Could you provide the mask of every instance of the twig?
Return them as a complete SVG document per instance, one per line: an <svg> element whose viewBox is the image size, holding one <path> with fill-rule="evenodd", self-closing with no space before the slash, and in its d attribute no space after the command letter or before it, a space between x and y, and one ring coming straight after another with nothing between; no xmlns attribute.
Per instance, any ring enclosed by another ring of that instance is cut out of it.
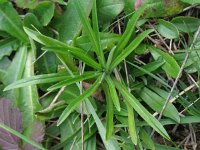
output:
<svg viewBox="0 0 200 150"><path fill-rule="evenodd" d="M81 102L81 107L80 105L81 109L80 107L81 111L80 109L81 113L81 136L82 150L84 150L84 121L83 106L83 102ZM80 75L84 74L83 73L83 69L84 71L81 60L79 63ZM80 94L84 93L83 92L83 81L80 81Z"/></svg>

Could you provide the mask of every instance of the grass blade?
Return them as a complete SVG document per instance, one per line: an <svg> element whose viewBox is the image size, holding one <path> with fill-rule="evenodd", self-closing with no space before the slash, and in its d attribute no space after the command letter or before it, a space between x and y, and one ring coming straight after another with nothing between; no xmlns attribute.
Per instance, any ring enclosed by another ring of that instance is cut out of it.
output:
<svg viewBox="0 0 200 150"><path fill-rule="evenodd" d="M69 104L65 110L64 110L59 119L57 125L59 126L70 114L82 101L92 95L97 89L101 83L104 77L104 74L98 77L98 78L92 86L88 89L81 95L75 99L74 100L73 102Z"/></svg>
<svg viewBox="0 0 200 150"><path fill-rule="evenodd" d="M150 29L148 30L147 30L141 33L130 43L128 47L123 50L113 61L111 64L110 69L111 67L111 71L113 69L123 60L139 45L143 40L145 38L146 38L149 33L154 32L152 31L154 30Z"/></svg>
<svg viewBox="0 0 200 150"><path fill-rule="evenodd" d="M123 85L116 80L114 80L115 85L121 93L129 105L131 105L138 114L156 131L161 135L168 140L170 140L170 138L168 134L164 128L159 121L148 112L140 103L133 95L129 93L129 92L124 85Z"/></svg>
<svg viewBox="0 0 200 150"><path fill-rule="evenodd" d="M102 73L96 72L88 72L86 73L82 74L84 75L78 75L65 80L58 83L54 85L47 89L48 90L50 91L53 90L60 88L64 86L65 86L78 82L88 79L93 78L100 75Z"/></svg>

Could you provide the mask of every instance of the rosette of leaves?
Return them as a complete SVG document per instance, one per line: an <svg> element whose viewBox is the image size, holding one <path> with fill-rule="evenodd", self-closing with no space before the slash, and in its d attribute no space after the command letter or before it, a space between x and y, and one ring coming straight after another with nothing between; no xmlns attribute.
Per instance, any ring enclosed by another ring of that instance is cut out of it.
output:
<svg viewBox="0 0 200 150"><path fill-rule="evenodd" d="M83 91L83 93L73 100L63 111L58 120L57 125L61 125L80 104L94 93L97 89L102 88L106 98L106 137L107 141L113 135L114 127L114 110L121 111L121 103L126 105L128 113L128 121L129 131L133 143L138 145L138 135L134 117L136 113L147 122L149 126L150 126L161 135L168 140L170 140L169 135L159 121L154 117L151 114L129 90L124 82L118 69L118 67L129 54L131 54L149 34L153 32L152 28L139 34L132 40L130 40L135 29L137 21L146 8L147 6L145 5L139 8L133 15L129 21L125 30L116 45L112 47L107 55L102 47L100 39L100 35L97 18L96 1L93 3L91 24L84 12L81 4L79 0L76 0L76 9L82 22L84 33L86 33L92 45L92 51L87 51L78 47L79 46L70 45L46 36L35 30L25 27L24 29L28 36L39 43L44 45L43 50L54 52L55 54L60 56L64 55L69 57L77 59L85 64L89 71L84 71L83 75L79 75L78 68L74 67L72 59L68 59L69 64L65 63L66 66L70 64L69 69L73 68L73 71L67 70L71 73L59 73L38 75L16 81L5 88L7 90L28 86L37 84L58 82L47 89L50 90L55 90L84 80L93 79L95 80L91 86ZM122 95L123 101L121 99L120 95ZM101 138L105 138L101 136Z"/></svg>

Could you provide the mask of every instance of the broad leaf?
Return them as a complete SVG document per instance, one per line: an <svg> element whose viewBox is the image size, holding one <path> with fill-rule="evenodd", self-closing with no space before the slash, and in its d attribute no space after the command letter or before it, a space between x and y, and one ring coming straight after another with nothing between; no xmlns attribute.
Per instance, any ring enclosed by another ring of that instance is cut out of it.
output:
<svg viewBox="0 0 200 150"><path fill-rule="evenodd" d="M18 108L13 108L10 101L5 99L0 99L0 124L4 124L17 131L21 133L22 131L22 121L21 114ZM20 149L20 144L19 146L20 140L20 139L11 133L5 130L0 127L0 147L6 150L7 149Z"/></svg>
<svg viewBox="0 0 200 150"><path fill-rule="evenodd" d="M18 45L19 41L15 39L10 38L6 38L8 39L0 40L0 60L3 58L1 57L8 56L10 55L12 51L17 50L17 49L19 45L19 43Z"/></svg>
<svg viewBox="0 0 200 150"><path fill-rule="evenodd" d="M200 23L200 19L198 18L196 18L188 16L179 16L174 18L171 20L171 24L172 23L182 32L189 33L197 31L198 28Z"/></svg>
<svg viewBox="0 0 200 150"><path fill-rule="evenodd" d="M13 60L12 61L12 62L8 68L6 72L2 78L2 81L5 86L7 86L12 83L22 78L25 65L27 57L27 50L25 46L21 46L23 47L20 47L15 55ZM19 100L19 96L20 94L18 89L14 89L14 90L9 91L4 94L6 94L6 98L10 99L13 103L14 105L18 105L17 104Z"/></svg>
<svg viewBox="0 0 200 150"><path fill-rule="evenodd" d="M116 82L114 82L116 86L120 92L123 96L125 100L126 100L128 104L132 106L137 113L155 130L161 135L167 139L170 140L170 138L166 131L159 121L148 112L133 95L129 93L129 92L124 85L123 85L116 80L114 81Z"/></svg>
<svg viewBox="0 0 200 150"><path fill-rule="evenodd" d="M30 127L34 125L36 121L36 118L35 113L41 109L41 106L38 100L39 99L37 90L36 85L32 85L30 86L24 87L20 89L18 104L18 106L21 112L22 112L23 120L23 126L25 130L24 131L25 135L29 136L31 131L31 129ZM25 78L30 77L34 75L34 66L31 64L34 62L35 58L35 50L32 46L31 49L27 49L28 53L27 52L27 57L23 74L23 78Z"/></svg>
<svg viewBox="0 0 200 150"><path fill-rule="evenodd" d="M90 88L83 92L84 93L80 95L80 96L75 99L74 100L74 101L67 106L67 107L62 113L58 121L57 125L59 126L70 114L81 102L82 101L92 95L97 89L101 83L104 77L104 74L100 76Z"/></svg>
<svg viewBox="0 0 200 150"><path fill-rule="evenodd" d="M175 39L179 38L179 33L177 28L176 27L176 26L169 22L161 19L157 22L160 24L157 25L157 29L160 34L164 37L168 38L169 39Z"/></svg>
<svg viewBox="0 0 200 150"><path fill-rule="evenodd" d="M40 143L42 141L44 133L42 129L43 129L42 124L38 123L38 122L33 126L33 130L31 133L31 140L25 136L21 134L22 130L22 119L20 111L16 108L13 108L9 100L5 99L0 99L0 143L0 147L7 150L8 149L21 149L21 143L20 139L21 139L27 143L26 145L29 147L27 150L34 150L38 149L45 150L42 146L37 143Z"/></svg>
<svg viewBox="0 0 200 150"><path fill-rule="evenodd" d="M44 135L44 130L43 126L41 122L35 122L32 128L33 128L31 132L30 139L36 142L37 143L41 143L43 141ZM29 144L24 144L26 145L22 148L25 150L37 150L33 145Z"/></svg>
<svg viewBox="0 0 200 150"><path fill-rule="evenodd" d="M69 0L67 4L66 9L62 15L56 20L55 25L59 34L59 40L64 41L62 42L67 42L74 39L80 32L82 28L82 25L81 20L77 11L76 12L76 7L77 7L75 3L76 0ZM90 14L93 2L92 0L83 0L85 1L80 1L84 9L85 15L87 16Z"/></svg>
<svg viewBox="0 0 200 150"><path fill-rule="evenodd" d="M160 57L162 57L165 63L162 67L163 70L169 75L174 78L176 78L180 69L179 65L177 63L174 58L167 53L164 52L159 49L153 47L149 47L149 49L155 60L156 58L156 60Z"/></svg>
<svg viewBox="0 0 200 150"><path fill-rule="evenodd" d="M99 0L101 1L97 1L98 18L98 19L101 24L109 23L108 22L112 21L112 19L113 19L123 10L124 6L124 1L122 0Z"/></svg>
<svg viewBox="0 0 200 150"><path fill-rule="evenodd" d="M32 9L36 7L39 2L38 0L25 0L27 1L23 0L14 0L18 6L19 7L24 8L28 8Z"/></svg>
<svg viewBox="0 0 200 150"><path fill-rule="evenodd" d="M33 12L37 17L40 22L43 26L47 26L51 20L54 14L54 7L55 7L53 2L49 1L42 1L44 2L40 2L33 11Z"/></svg>
<svg viewBox="0 0 200 150"><path fill-rule="evenodd" d="M13 8L11 3L7 2L6 2L2 4L0 4L0 30L6 31L6 32L20 40L27 43L28 39L26 35L23 30L21 21L19 17L19 16L14 8Z"/></svg>

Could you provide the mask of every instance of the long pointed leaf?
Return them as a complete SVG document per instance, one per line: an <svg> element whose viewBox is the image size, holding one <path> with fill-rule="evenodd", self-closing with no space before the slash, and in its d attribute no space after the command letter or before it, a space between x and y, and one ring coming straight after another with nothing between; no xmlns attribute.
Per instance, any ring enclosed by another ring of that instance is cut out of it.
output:
<svg viewBox="0 0 200 150"><path fill-rule="evenodd" d="M114 84L111 78L108 76L107 78L106 76L106 81L109 88L110 93L111 97L111 99L113 102L117 110L120 111L121 110L120 105L119 98L116 91Z"/></svg>
<svg viewBox="0 0 200 150"><path fill-rule="evenodd" d="M108 86L107 84L103 84L103 88L105 93L106 99L106 140L110 139L111 135L112 136L114 128L113 117L113 111L114 113L113 108L113 104L110 91Z"/></svg>
<svg viewBox="0 0 200 150"><path fill-rule="evenodd" d="M131 139L134 144L137 145L137 134L135 122L134 117L134 112L132 107L128 104L125 105L127 105L128 115L128 127Z"/></svg>
<svg viewBox="0 0 200 150"><path fill-rule="evenodd" d="M72 47L68 47L64 46L66 47L44 47L43 50L52 51L57 53L61 53L66 54L70 53L75 57L81 60L87 64L88 65L96 69L101 69L101 66L92 58L83 50L78 48Z"/></svg>
<svg viewBox="0 0 200 150"><path fill-rule="evenodd" d="M48 83L54 82L61 81L68 78L72 78L71 77L70 75L66 75L66 73L54 73L50 74L38 75L34 76L25 78L17 81L7 86L4 90L5 91L12 89L28 86L37 84Z"/></svg>
<svg viewBox="0 0 200 150"><path fill-rule="evenodd" d="M154 30L150 29L148 30L147 30L138 35L129 45L129 46L122 51L113 61L111 64L110 69L111 67L111 71L113 69L123 60L139 45L143 40L145 38L146 38L149 33L154 32L152 31Z"/></svg>
<svg viewBox="0 0 200 150"><path fill-rule="evenodd" d="M104 66L105 63L103 59L105 57L102 54L100 47L100 42L99 44L98 39L97 37L92 29L92 28L87 18L84 14L86 14L82 11L84 10L81 5L79 1L80 0L75 0L77 8L76 6L77 13L78 12L82 22L84 28L88 34L89 37L93 45L94 45L95 51L97 55L97 57L102 66ZM95 28L97 28L96 26Z"/></svg>
<svg viewBox="0 0 200 150"><path fill-rule="evenodd" d="M3 2L5 3L0 4L0 21L1 19L0 30L2 30L8 32L8 33L24 42L27 42L28 40L28 38L24 32L22 27L22 23L19 16L16 11L12 6L12 4L8 2Z"/></svg>
<svg viewBox="0 0 200 150"><path fill-rule="evenodd" d="M127 25L126 29L121 38L116 48L114 56L116 56L120 53L122 52L122 51L125 47L129 41L130 38L132 34L135 29L135 28L137 21L141 15L144 11L146 7L144 4L143 6L138 9L133 15L129 21Z"/></svg>
<svg viewBox="0 0 200 150"><path fill-rule="evenodd" d="M98 78L92 86L88 89L81 95L75 99L74 100L74 101L67 106L67 107L63 112L60 117L57 124L59 126L70 114L81 102L82 101L92 95L97 89L101 83L104 77L104 74L99 77Z"/></svg>
<svg viewBox="0 0 200 150"><path fill-rule="evenodd" d="M85 73L82 75L78 75L65 80L58 83L54 85L47 89L51 91L52 90L54 90L62 87L65 86L78 82L88 79L93 78L100 75L102 73L96 72L88 72L90 73Z"/></svg>
<svg viewBox="0 0 200 150"><path fill-rule="evenodd" d="M102 65L105 66L105 59L103 51L101 46L100 37L98 22L97 15L97 7L96 2L97 4L96 0L92 0L94 1L92 11L92 15L93 29L95 35L97 40L98 45L99 49L98 47L99 52Z"/></svg>
<svg viewBox="0 0 200 150"><path fill-rule="evenodd" d="M24 31L29 35L29 37L38 42L46 46L51 47L51 46L53 47L57 46L55 47L68 46L64 43L59 41L52 38L46 36L40 33L30 29L26 27L24 27ZM65 55L57 54L59 58L63 60L68 66L72 71L76 71L77 70L75 64L73 62L72 58L68 55L67 54Z"/></svg>
<svg viewBox="0 0 200 150"><path fill-rule="evenodd" d="M114 82L116 86L123 96L128 103L129 104L130 104L139 115L154 129L161 135L167 139L170 140L170 138L168 134L164 128L159 121L148 112L140 103L133 95L129 93L129 92L124 85L123 85L116 80L114 81L116 82Z"/></svg>
<svg viewBox="0 0 200 150"><path fill-rule="evenodd" d="M117 140L113 139L115 138L111 138L108 140L104 139L106 138L106 131L104 126L100 119L95 111L95 110L90 101L88 100L86 100L86 104L88 108L88 109L92 115L95 121L97 127L99 131L99 133L104 144L107 150L120 150L119 144L118 144Z"/></svg>

